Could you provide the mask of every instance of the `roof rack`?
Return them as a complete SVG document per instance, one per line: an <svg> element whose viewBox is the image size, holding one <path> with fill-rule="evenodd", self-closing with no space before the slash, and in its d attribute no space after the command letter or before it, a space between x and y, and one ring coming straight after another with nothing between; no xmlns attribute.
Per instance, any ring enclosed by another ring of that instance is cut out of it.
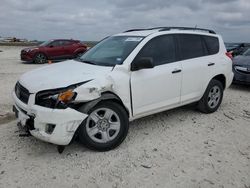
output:
<svg viewBox="0 0 250 188"><path fill-rule="evenodd" d="M133 29L125 31L124 32L124 33L128 32L139 31L152 30L154 30L159 29L157 30L162 29L167 28L165 27L155 27L153 28L139 29Z"/></svg>
<svg viewBox="0 0 250 188"><path fill-rule="evenodd" d="M158 29L160 31L167 31L172 29L185 30L192 30L205 31L212 34L216 34L215 31L208 29L201 28L191 27L153 27L155 28L141 29L133 29L125 31L124 33L128 32L139 31L150 30L154 30Z"/></svg>
<svg viewBox="0 0 250 188"><path fill-rule="evenodd" d="M128 30L124 31L124 33L128 32L139 31L150 30L148 29L130 29L132 30Z"/></svg>
<svg viewBox="0 0 250 188"><path fill-rule="evenodd" d="M159 30L161 31L165 31L173 29L184 30L192 30L205 31L209 33L216 34L215 31L208 29L193 27L166 27Z"/></svg>

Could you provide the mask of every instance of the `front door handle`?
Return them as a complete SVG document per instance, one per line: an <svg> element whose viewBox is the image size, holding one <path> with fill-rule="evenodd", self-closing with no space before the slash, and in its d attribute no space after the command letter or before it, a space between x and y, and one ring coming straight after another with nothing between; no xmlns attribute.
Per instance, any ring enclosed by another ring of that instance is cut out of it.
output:
<svg viewBox="0 0 250 188"><path fill-rule="evenodd" d="M172 75L173 74L181 72L181 69L176 69L172 71Z"/></svg>
<svg viewBox="0 0 250 188"><path fill-rule="evenodd" d="M216 64L214 63L209 63L208 66L214 66Z"/></svg>

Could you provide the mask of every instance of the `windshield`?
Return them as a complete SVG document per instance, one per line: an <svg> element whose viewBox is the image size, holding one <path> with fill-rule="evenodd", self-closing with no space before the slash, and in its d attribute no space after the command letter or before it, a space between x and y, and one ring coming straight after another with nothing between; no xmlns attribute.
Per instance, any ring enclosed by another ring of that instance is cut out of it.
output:
<svg viewBox="0 0 250 188"><path fill-rule="evenodd" d="M42 43L38 46L46 46L50 43L52 42L50 41L46 41Z"/></svg>
<svg viewBox="0 0 250 188"><path fill-rule="evenodd" d="M114 66L118 64L122 64L123 62L127 57L140 42L141 40L142 42L143 37L125 36L112 36L114 37L109 37L105 39L92 48L80 57L79 60L86 63L103 66Z"/></svg>
<svg viewBox="0 0 250 188"><path fill-rule="evenodd" d="M250 48L246 50L242 55L245 56L250 56Z"/></svg>

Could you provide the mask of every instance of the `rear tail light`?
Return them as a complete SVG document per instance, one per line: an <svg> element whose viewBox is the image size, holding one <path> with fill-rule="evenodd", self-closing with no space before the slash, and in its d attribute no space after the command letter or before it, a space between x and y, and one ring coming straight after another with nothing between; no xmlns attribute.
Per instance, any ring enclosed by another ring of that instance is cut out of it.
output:
<svg viewBox="0 0 250 188"><path fill-rule="evenodd" d="M232 61L233 57L233 56L231 52L227 52L225 53L227 57L228 56Z"/></svg>

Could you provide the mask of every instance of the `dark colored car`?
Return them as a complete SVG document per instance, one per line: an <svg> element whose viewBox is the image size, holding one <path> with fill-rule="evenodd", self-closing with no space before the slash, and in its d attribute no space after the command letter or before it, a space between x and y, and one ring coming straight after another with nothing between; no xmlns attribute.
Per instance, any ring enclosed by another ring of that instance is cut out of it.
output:
<svg viewBox="0 0 250 188"><path fill-rule="evenodd" d="M233 56L237 56L242 54L243 53L250 47L250 43L225 43L225 44L227 51L227 52L231 52Z"/></svg>
<svg viewBox="0 0 250 188"><path fill-rule="evenodd" d="M250 48L249 48L241 55L237 56L233 58L233 64L234 78L233 82L235 83L246 84L250 84Z"/></svg>
<svg viewBox="0 0 250 188"><path fill-rule="evenodd" d="M56 60L69 59L76 58L80 56L87 50L87 46L79 41L77 40L57 39L58 40L53 40L47 41L43 43L36 47L26 48L22 50L21 51L21 60L26 61L33 62L38 64L45 63L49 60Z"/></svg>

